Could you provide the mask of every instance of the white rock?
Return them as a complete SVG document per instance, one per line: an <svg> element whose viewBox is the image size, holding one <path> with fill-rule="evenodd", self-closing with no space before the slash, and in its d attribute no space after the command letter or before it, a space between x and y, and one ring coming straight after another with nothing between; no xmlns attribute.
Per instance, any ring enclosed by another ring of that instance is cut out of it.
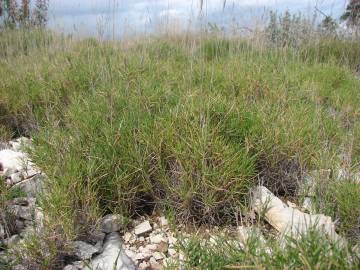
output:
<svg viewBox="0 0 360 270"><path fill-rule="evenodd" d="M169 248L168 251L169 256L172 257L176 256L177 255L177 251L175 249Z"/></svg>
<svg viewBox="0 0 360 270"><path fill-rule="evenodd" d="M145 270L146 269L151 266L150 265L149 263L144 261L145 262L141 262L139 265L139 269Z"/></svg>
<svg viewBox="0 0 360 270"><path fill-rule="evenodd" d="M154 235L152 236L151 234L150 238L150 242L153 244L160 244L162 242L167 242L168 240L167 238L159 234L158 235Z"/></svg>
<svg viewBox="0 0 360 270"><path fill-rule="evenodd" d="M8 171L7 175L5 176L10 176L11 173L14 173L18 171L23 171L27 159L27 155L23 153L14 151L9 149L5 149L0 151L0 169L1 167L3 171Z"/></svg>
<svg viewBox="0 0 360 270"><path fill-rule="evenodd" d="M150 221L145 221L135 227L135 234L138 236L145 234L152 231L152 228L149 222Z"/></svg>
<svg viewBox="0 0 360 270"><path fill-rule="evenodd" d="M130 258L134 260L135 260L136 255L137 255L134 251L130 250L125 250L125 254Z"/></svg>
<svg viewBox="0 0 360 270"><path fill-rule="evenodd" d="M115 232L108 235L104 245L104 250L101 254L96 256L90 263L91 268L86 267L85 269L89 270L93 269L110 270L136 270L135 266L131 259L127 256L122 248L121 237L119 233Z"/></svg>
<svg viewBox="0 0 360 270"><path fill-rule="evenodd" d="M145 240L146 239L142 236L138 238L139 243L140 242L144 242Z"/></svg>
<svg viewBox="0 0 360 270"><path fill-rule="evenodd" d="M20 152L26 150L24 149L31 146L31 140L29 138L23 137L21 137L9 142L10 145L14 151L18 151Z"/></svg>
<svg viewBox="0 0 360 270"><path fill-rule="evenodd" d="M253 208L258 214L265 213L265 219L277 230L282 234L294 237L298 237L304 234L310 229L315 228L324 233L337 240L338 236L335 231L335 227L330 218L321 214L317 215L312 215L301 212L300 210L289 207L273 194L265 187L260 186L253 189Z"/></svg>
<svg viewBox="0 0 360 270"><path fill-rule="evenodd" d="M132 234L128 232L126 232L123 237L123 238L126 244L127 243L132 239Z"/></svg>
<svg viewBox="0 0 360 270"><path fill-rule="evenodd" d="M155 260L158 260L156 261L164 259L166 257L163 253L159 252L154 252L153 257L154 259L155 257Z"/></svg>
<svg viewBox="0 0 360 270"><path fill-rule="evenodd" d="M154 251L158 249L158 245L154 244L149 244L145 246L145 250L146 249L150 251Z"/></svg>
<svg viewBox="0 0 360 270"><path fill-rule="evenodd" d="M23 172L16 172L18 173L14 173L10 175L10 185L12 185L16 184L20 182L24 179L24 177L22 173Z"/></svg>

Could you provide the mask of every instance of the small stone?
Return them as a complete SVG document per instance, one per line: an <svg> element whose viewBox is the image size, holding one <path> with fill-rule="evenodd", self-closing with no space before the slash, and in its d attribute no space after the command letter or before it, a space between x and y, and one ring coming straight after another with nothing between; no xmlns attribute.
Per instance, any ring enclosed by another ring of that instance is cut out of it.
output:
<svg viewBox="0 0 360 270"><path fill-rule="evenodd" d="M150 267L149 263L144 261L145 262L140 263L139 265L139 269L145 270Z"/></svg>
<svg viewBox="0 0 360 270"><path fill-rule="evenodd" d="M129 250L125 250L125 254L132 259L134 259L135 258L137 254L133 251Z"/></svg>
<svg viewBox="0 0 360 270"><path fill-rule="evenodd" d="M163 266L159 263L155 261L156 262L149 262L150 264L151 270L159 270L163 269Z"/></svg>
<svg viewBox="0 0 360 270"><path fill-rule="evenodd" d="M168 249L168 253L170 257L173 257L177 255L177 253L175 249Z"/></svg>
<svg viewBox="0 0 360 270"><path fill-rule="evenodd" d="M145 246L146 249L152 251L158 250L158 245L154 244L149 244Z"/></svg>
<svg viewBox="0 0 360 270"><path fill-rule="evenodd" d="M163 216L159 218L160 224L162 227L168 226L168 221L165 216Z"/></svg>
<svg viewBox="0 0 360 270"><path fill-rule="evenodd" d="M72 244L74 244L74 250L75 256L76 256L81 260L85 260L89 259L94 255L92 254L98 253L99 250L93 246L84 242L80 241L76 241Z"/></svg>
<svg viewBox="0 0 360 270"><path fill-rule="evenodd" d="M123 238L125 242L126 243L127 243L131 240L132 236L132 234L128 232L126 232L123 237Z"/></svg>
<svg viewBox="0 0 360 270"><path fill-rule="evenodd" d="M123 218L119 215L108 215L104 217L103 216L101 223L101 228L104 233L110 233L119 231L121 228L122 223L123 225Z"/></svg>
<svg viewBox="0 0 360 270"><path fill-rule="evenodd" d="M142 236L138 238L139 243L140 242L144 242L145 240L146 239Z"/></svg>
<svg viewBox="0 0 360 270"><path fill-rule="evenodd" d="M164 254L159 252L155 252L153 255L154 259L155 257L155 260L159 261L157 260L161 260L165 258L165 255Z"/></svg>
<svg viewBox="0 0 360 270"><path fill-rule="evenodd" d="M149 222L150 221L146 221L140 224L135 227L135 234L138 236L145 234L152 231L152 228Z"/></svg>
<svg viewBox="0 0 360 270"><path fill-rule="evenodd" d="M167 239L161 235L160 234L158 235L150 236L150 242L154 244L160 244L162 242L167 242Z"/></svg>

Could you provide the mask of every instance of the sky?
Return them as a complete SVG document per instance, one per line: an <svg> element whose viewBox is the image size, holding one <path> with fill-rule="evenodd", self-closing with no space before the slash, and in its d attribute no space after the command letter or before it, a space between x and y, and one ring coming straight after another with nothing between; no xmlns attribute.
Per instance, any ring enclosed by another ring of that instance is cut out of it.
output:
<svg viewBox="0 0 360 270"><path fill-rule="evenodd" d="M307 16L312 16L316 6L326 14L339 18L346 5L347 0L227 0L224 6L224 0L204 0L203 9L200 8L200 0L50 0L49 15L49 27L55 30L67 33L74 33L85 36L120 37L124 35L151 33L167 28L186 30L210 23L215 24L221 28L229 29L233 27L248 29L265 23L269 9L280 13L289 10L293 12L300 12Z"/></svg>

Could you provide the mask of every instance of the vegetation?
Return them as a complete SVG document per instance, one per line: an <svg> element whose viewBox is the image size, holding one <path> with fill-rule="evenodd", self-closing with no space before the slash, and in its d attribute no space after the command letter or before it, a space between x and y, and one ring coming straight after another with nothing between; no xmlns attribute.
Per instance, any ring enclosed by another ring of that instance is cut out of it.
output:
<svg viewBox="0 0 360 270"><path fill-rule="evenodd" d="M242 247L238 242L231 239L221 238L215 242L194 237L189 241L182 243L181 248L186 258L185 263L185 269L249 269L352 269L358 269L360 265L360 258L352 252L349 247L345 247L341 248L316 232L313 231L303 236L299 240L289 239L284 240L280 245L278 240L270 238L261 242L257 234L252 234ZM176 264L169 267L169 269L177 269Z"/></svg>
<svg viewBox="0 0 360 270"><path fill-rule="evenodd" d="M348 25L349 25L353 27L360 27L360 1L358 0L350 0L349 4L347 6L345 13L342 15L341 19L345 21L347 21Z"/></svg>
<svg viewBox="0 0 360 270"><path fill-rule="evenodd" d="M19 6L19 1L15 0L0 0L0 22L6 27L14 28L18 26L23 27L35 26L39 27L43 27L46 25L48 17L47 15L48 9L48 0L36 0L34 5L32 5L30 0L22 0Z"/></svg>
<svg viewBox="0 0 360 270"><path fill-rule="evenodd" d="M359 79L354 72L360 60L360 48L356 42L325 36L305 39L296 30L295 25L302 21L306 30L311 26L299 17L287 14L279 20L275 15L270 24L270 35L260 42L252 42L254 37L231 39L216 34L198 37L191 35L156 37L135 41L129 46L124 42L101 42L94 39L74 40L53 34L41 29L2 29L0 36L0 141L21 135L32 136L35 146L31 153L35 162L48 176L48 195L40 200L47 217L47 231L44 242L52 254L44 261L37 257L43 268L59 267L59 253L53 239L60 239L62 249L68 240L77 239L88 231L102 214L114 212L130 217L160 211L168 212L176 221L196 225L234 225L238 215L246 210L249 189L260 181L278 195L296 199L304 172L320 169L332 169L335 174L341 161L341 156L346 155L353 170L358 172L360 157ZM315 233L298 241L287 243L285 249L271 240L266 248L260 247L258 242L250 243L247 251L232 245L213 249L196 240L182 247L189 258L188 269L237 269L244 266L275 269L287 268L356 269L359 263L350 249L340 249ZM350 181L337 182L333 179L326 179L327 183L322 183L317 203L318 209L339 220L341 232L356 244L359 238L359 213L353 209L360 203L358 185ZM36 239L28 244L33 253ZM273 256L266 253L268 248L273 249Z"/></svg>

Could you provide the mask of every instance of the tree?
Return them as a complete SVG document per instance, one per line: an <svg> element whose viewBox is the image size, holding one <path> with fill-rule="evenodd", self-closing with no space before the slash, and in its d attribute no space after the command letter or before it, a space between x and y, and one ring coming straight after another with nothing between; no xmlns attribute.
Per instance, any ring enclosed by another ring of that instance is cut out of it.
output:
<svg viewBox="0 0 360 270"><path fill-rule="evenodd" d="M348 4L345 12L341 17L342 20L347 22L347 23L350 27L354 27L356 28L360 26L360 0L350 0L350 3Z"/></svg>
<svg viewBox="0 0 360 270"><path fill-rule="evenodd" d="M338 27L338 25L336 21L330 16L325 16L325 17L319 26L320 29L323 34L331 36L336 36L336 31Z"/></svg>

